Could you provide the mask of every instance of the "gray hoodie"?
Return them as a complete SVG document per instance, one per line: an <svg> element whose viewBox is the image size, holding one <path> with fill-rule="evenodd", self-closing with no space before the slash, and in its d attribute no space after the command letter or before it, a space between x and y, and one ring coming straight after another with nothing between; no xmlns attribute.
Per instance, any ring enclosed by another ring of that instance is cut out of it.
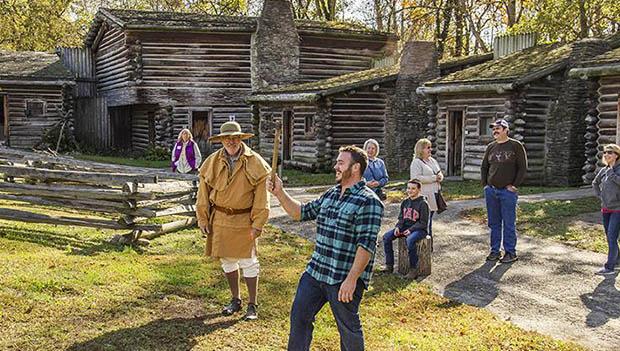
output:
<svg viewBox="0 0 620 351"><path fill-rule="evenodd" d="M605 167L600 170L593 181L592 184L595 194L601 199L601 207L613 210L620 210L620 163L613 167Z"/></svg>

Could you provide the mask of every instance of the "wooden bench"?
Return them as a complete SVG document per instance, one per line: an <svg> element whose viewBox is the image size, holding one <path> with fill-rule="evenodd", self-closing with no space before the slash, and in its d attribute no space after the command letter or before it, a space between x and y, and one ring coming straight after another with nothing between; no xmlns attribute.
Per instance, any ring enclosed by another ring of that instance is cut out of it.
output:
<svg viewBox="0 0 620 351"><path fill-rule="evenodd" d="M418 267L416 276L427 276L431 274L432 248L432 240L429 238L425 238L416 242L416 247L418 258ZM410 270L408 251L405 237L400 237L398 240L398 265L397 272L403 275L409 275Z"/></svg>

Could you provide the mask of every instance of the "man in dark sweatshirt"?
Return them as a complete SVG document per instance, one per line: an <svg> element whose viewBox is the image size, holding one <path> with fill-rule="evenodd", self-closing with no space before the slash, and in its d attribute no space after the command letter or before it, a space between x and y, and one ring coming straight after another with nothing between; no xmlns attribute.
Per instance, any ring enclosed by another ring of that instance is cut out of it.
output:
<svg viewBox="0 0 620 351"><path fill-rule="evenodd" d="M421 182L416 179L408 180L407 187L407 193L408 197L401 203L398 221L395 228L385 233L383 239L386 263L386 271L393 272L394 264L394 260L393 241L399 237L406 237L406 241L408 249L410 266L411 267L410 274L415 274L418 260L415 243L428 235L429 213L429 206L427 201L421 194ZM413 276L409 278L417 278Z"/></svg>
<svg viewBox="0 0 620 351"><path fill-rule="evenodd" d="M491 124L494 140L487 146L481 166L481 180L484 190L488 219L488 225L490 229L490 243L491 251L487 258L488 261L495 261L499 259L501 263L509 263L517 260L516 247L517 240L516 231L516 208L518 197L518 188L525 179L527 168L527 159L525 150L521 142L508 137L509 125L505 119L500 119ZM500 260L500 248L502 241L505 253Z"/></svg>

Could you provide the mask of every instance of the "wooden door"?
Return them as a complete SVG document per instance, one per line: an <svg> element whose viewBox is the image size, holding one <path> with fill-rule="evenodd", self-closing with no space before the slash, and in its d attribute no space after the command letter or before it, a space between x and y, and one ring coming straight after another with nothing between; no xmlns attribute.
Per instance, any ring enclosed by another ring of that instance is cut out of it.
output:
<svg viewBox="0 0 620 351"><path fill-rule="evenodd" d="M462 175L463 145L464 138L463 137L463 120L464 114L462 110L448 112L448 131L447 146L448 154L447 156L448 176L458 176Z"/></svg>
<svg viewBox="0 0 620 351"><path fill-rule="evenodd" d="M293 142L294 120L293 112L289 110L287 111L283 111L283 123L282 152L282 156L283 160L292 160Z"/></svg>
<svg viewBox="0 0 620 351"><path fill-rule="evenodd" d="M193 136L194 140L197 144L203 157L211 153L211 147L208 141L209 138L212 134L212 110L196 110L191 112L190 130Z"/></svg>

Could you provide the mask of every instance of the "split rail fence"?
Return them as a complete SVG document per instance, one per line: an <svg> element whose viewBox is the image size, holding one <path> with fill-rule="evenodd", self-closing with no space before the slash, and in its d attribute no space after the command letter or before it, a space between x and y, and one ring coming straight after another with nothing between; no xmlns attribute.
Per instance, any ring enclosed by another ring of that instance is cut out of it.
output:
<svg viewBox="0 0 620 351"><path fill-rule="evenodd" d="M143 242L161 235L196 225L195 210L195 203L198 176L171 173L165 171L84 161L71 158L40 153L34 153L0 147L0 199L20 201L36 205L56 207L60 210L74 210L94 212L95 216L73 211L76 215L58 215L38 213L34 211L0 207L0 219L39 223L80 226L129 231L121 235L115 235L112 241L123 243Z"/></svg>

